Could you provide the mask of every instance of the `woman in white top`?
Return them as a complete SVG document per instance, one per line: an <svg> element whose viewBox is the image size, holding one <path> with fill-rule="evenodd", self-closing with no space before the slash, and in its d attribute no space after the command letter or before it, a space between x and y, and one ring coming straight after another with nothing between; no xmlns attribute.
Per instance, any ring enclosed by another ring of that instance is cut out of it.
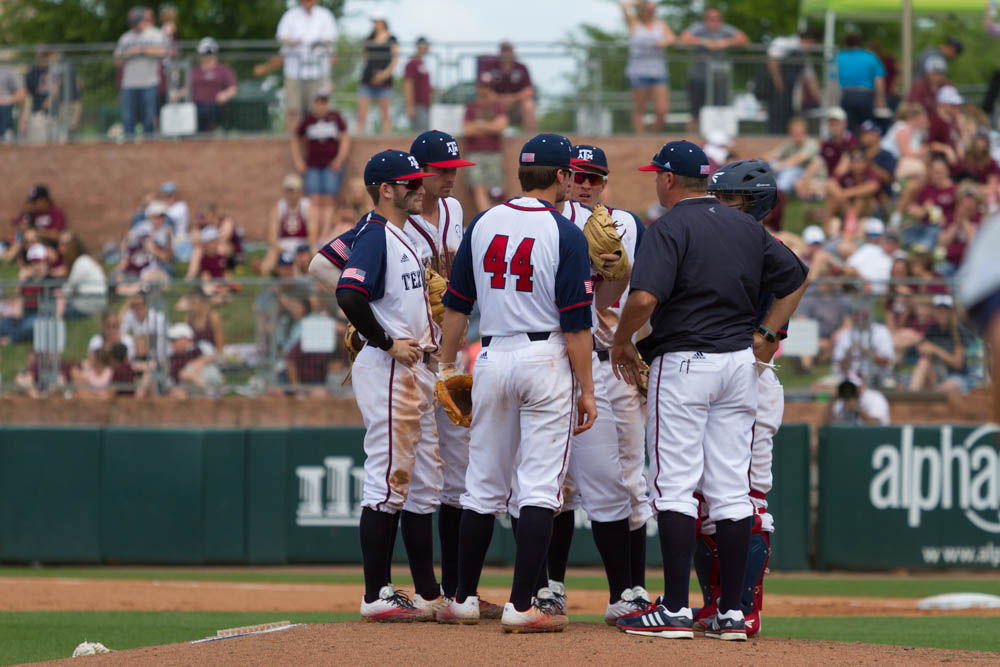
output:
<svg viewBox="0 0 1000 667"><path fill-rule="evenodd" d="M927 151L926 141L929 124L927 113L922 106L916 103L902 103L895 114L895 121L886 133L881 142L881 147L898 160L895 175L896 181L912 178L923 178L926 172L924 157Z"/></svg>
<svg viewBox="0 0 1000 667"><path fill-rule="evenodd" d="M669 110L669 91L670 79L664 49L676 41L675 35L665 21L655 17L655 3L648 0L623 0L622 9L629 31L628 59L625 72L632 92L633 104L633 127L635 132L641 133L645 131L644 115L647 102L652 100L654 112L652 130L657 133L662 132L664 120Z"/></svg>
<svg viewBox="0 0 1000 667"><path fill-rule="evenodd" d="M69 318L87 317L102 312L107 304L107 284L104 269L88 253L80 238L74 233L66 231L60 234L58 246L66 266L70 267L68 276L63 286L63 296L67 299L64 317Z"/></svg>

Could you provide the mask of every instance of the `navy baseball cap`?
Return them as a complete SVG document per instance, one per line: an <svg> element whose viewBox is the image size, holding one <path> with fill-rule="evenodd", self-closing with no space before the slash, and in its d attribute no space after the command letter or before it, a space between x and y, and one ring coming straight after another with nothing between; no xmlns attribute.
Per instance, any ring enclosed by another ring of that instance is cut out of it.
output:
<svg viewBox="0 0 1000 667"><path fill-rule="evenodd" d="M523 145L518 163L522 166L552 166L578 170L572 163L573 154L571 142L560 134L544 133L535 136Z"/></svg>
<svg viewBox="0 0 1000 667"><path fill-rule="evenodd" d="M665 143L651 160L650 164L639 167L639 171L664 172L670 172L682 176L696 178L708 178L710 169L709 161L703 150L694 143L684 140Z"/></svg>
<svg viewBox="0 0 1000 667"><path fill-rule="evenodd" d="M400 181L429 177L435 174L421 172L419 163L415 157L405 152L394 150L387 150L375 154L367 163L364 170L364 185L377 185L381 183Z"/></svg>
<svg viewBox="0 0 1000 667"><path fill-rule="evenodd" d="M609 172L608 162L605 154L603 150L593 145L577 145L572 147L574 157L571 160L571 164L577 167L596 169L606 174Z"/></svg>
<svg viewBox="0 0 1000 667"><path fill-rule="evenodd" d="M874 121L869 119L864 121L860 124L860 130L863 132L875 132L881 135L882 133L882 129L880 125Z"/></svg>
<svg viewBox="0 0 1000 667"><path fill-rule="evenodd" d="M452 135L438 130L431 130L417 136L410 147L410 154L417 159L419 164L441 168L453 168L473 166L477 163L461 159L458 143Z"/></svg>

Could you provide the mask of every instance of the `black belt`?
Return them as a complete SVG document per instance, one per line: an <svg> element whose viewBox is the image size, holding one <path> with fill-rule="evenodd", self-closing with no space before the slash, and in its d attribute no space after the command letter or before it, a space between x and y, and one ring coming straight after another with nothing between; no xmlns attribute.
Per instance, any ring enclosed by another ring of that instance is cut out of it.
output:
<svg viewBox="0 0 1000 667"><path fill-rule="evenodd" d="M597 350L596 353L599 361L605 362L610 360L610 354L609 350Z"/></svg>
<svg viewBox="0 0 1000 667"><path fill-rule="evenodd" d="M536 342L548 340L552 332L525 332L525 334L531 342ZM483 336L481 339L481 345L483 348L488 347L492 339L492 336Z"/></svg>
<svg viewBox="0 0 1000 667"><path fill-rule="evenodd" d="M424 351L422 358L423 364L428 365L432 357L431 353L425 352Z"/></svg>

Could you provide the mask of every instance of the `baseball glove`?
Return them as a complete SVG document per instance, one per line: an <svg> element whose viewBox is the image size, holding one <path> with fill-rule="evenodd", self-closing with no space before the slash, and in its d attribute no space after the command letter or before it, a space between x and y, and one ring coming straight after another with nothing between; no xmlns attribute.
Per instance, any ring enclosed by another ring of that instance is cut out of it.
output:
<svg viewBox="0 0 1000 667"><path fill-rule="evenodd" d="M621 238L607 208L600 204L596 204L592 213L584 225L583 231L587 239L590 259L597 272L608 280L620 280L626 276L629 268L629 261L623 250ZM610 271L603 268L604 261L600 256L604 254L617 254L621 259Z"/></svg>
<svg viewBox="0 0 1000 667"><path fill-rule="evenodd" d="M352 366L356 357L363 347L365 346L366 342L352 323L348 322L346 326L343 341L346 349L349 355L349 362ZM342 386L346 386L351 381L352 375L352 368L349 368L348 372L342 382Z"/></svg>
<svg viewBox="0 0 1000 667"><path fill-rule="evenodd" d="M474 379L468 374L458 374L447 379L438 381L436 387L436 394L437 402L442 406L450 420L457 425L469 428L471 421L472 402L471 393Z"/></svg>
<svg viewBox="0 0 1000 667"><path fill-rule="evenodd" d="M446 279L438 273L429 267L425 268L425 280L427 287L430 306L433 320L440 326L442 323L445 308L442 303L442 298L447 288L448 283Z"/></svg>
<svg viewBox="0 0 1000 667"><path fill-rule="evenodd" d="M636 380L636 385L640 393L643 397L647 397L649 378L649 367L641 358L639 361L639 371Z"/></svg>

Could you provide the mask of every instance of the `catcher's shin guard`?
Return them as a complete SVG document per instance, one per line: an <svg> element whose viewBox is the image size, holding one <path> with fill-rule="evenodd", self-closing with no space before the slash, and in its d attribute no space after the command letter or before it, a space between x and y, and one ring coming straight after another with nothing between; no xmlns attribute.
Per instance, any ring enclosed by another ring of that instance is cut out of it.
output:
<svg viewBox="0 0 1000 667"><path fill-rule="evenodd" d="M719 567L718 554L714 537L699 533L695 542L695 547L693 557L693 562L703 597L703 608L707 609L713 607L721 591L719 576Z"/></svg>
<svg viewBox="0 0 1000 667"><path fill-rule="evenodd" d="M741 598L741 606L745 615L755 611L759 613L762 609L763 587L763 582L770 556L770 533L756 530L751 534L747 566Z"/></svg>

